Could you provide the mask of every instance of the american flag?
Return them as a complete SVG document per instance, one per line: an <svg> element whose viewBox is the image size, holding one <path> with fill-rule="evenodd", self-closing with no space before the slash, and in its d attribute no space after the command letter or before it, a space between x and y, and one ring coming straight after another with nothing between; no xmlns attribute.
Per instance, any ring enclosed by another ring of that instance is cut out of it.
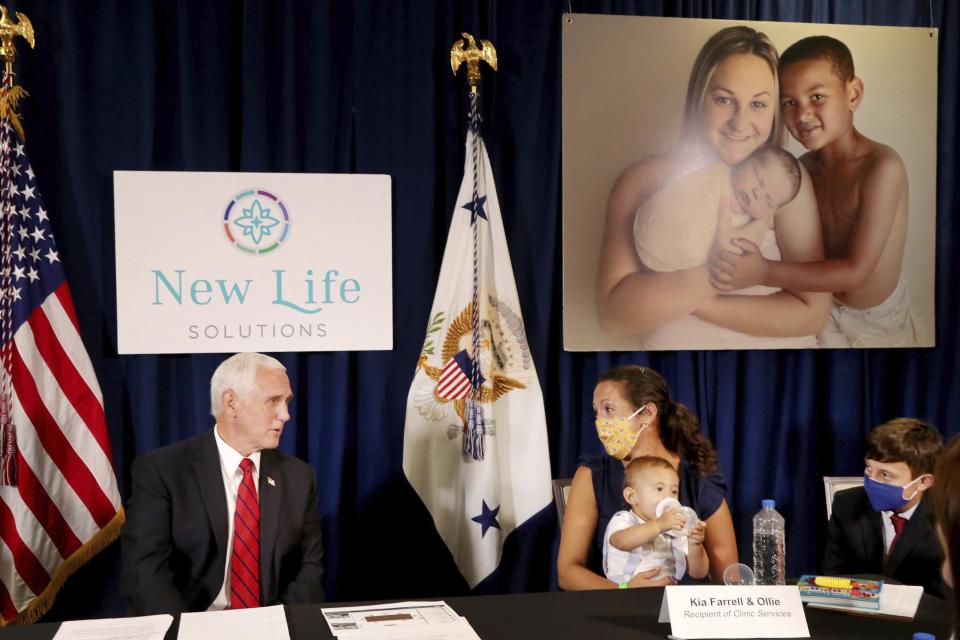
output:
<svg viewBox="0 0 960 640"><path fill-rule="evenodd" d="M437 396L446 399L454 399L465 398L472 389L471 381L469 377L473 367L473 363L466 350L462 350L451 358L441 371L437 384ZM481 374L479 384L483 384L484 379Z"/></svg>
<svg viewBox="0 0 960 640"><path fill-rule="evenodd" d="M0 122L0 265L0 332L2 339L0 418L3 464L0 480L0 626L34 621L47 610L66 578L87 560L117 537L124 519L107 432L100 388L82 340L63 266L24 146L7 117Z"/></svg>

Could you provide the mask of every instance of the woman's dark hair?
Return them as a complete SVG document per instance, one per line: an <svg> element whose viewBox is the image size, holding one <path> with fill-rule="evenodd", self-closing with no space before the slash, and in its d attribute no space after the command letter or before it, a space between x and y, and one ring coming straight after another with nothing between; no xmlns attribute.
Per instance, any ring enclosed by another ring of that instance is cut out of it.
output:
<svg viewBox="0 0 960 640"><path fill-rule="evenodd" d="M951 573L953 585L954 634L960 633L960 436L955 436L940 455L934 473L935 480L932 489L933 506L936 521L946 545L945 553L949 556L949 569Z"/></svg>
<svg viewBox="0 0 960 640"><path fill-rule="evenodd" d="M682 457L701 474L711 473L717 469L717 454L711 442L700 431L699 421L687 407L672 400L668 385L661 375L652 369L636 365L625 365L611 369L600 376L599 382L610 381L623 383L625 397L638 408L651 402L657 406L659 418L660 439L668 450Z"/></svg>

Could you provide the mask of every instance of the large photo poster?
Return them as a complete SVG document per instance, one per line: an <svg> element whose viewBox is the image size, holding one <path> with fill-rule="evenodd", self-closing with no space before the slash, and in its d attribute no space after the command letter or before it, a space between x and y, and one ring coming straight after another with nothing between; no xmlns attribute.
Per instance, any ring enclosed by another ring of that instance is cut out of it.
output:
<svg viewBox="0 0 960 640"><path fill-rule="evenodd" d="M715 349L923 347L934 346L934 281L938 33L936 29L609 16L570 14L563 24L563 224L564 348L573 351Z"/></svg>

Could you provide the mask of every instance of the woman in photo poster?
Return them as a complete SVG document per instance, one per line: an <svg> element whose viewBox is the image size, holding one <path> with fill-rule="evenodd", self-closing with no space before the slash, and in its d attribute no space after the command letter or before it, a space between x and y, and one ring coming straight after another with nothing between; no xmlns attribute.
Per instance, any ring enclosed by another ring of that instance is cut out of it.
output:
<svg viewBox="0 0 960 640"><path fill-rule="evenodd" d="M721 348L799 348L816 346L816 335L828 317L830 294L755 287L724 296L712 285L706 263L711 246L728 247L731 237L754 238L766 259L802 262L823 260L823 247L814 191L807 171L778 149L781 135L776 49L765 35L745 25L718 30L702 47L691 70L679 140L670 152L634 163L623 170L609 194L597 281L597 305L601 327L612 336L640 336L646 349Z"/></svg>

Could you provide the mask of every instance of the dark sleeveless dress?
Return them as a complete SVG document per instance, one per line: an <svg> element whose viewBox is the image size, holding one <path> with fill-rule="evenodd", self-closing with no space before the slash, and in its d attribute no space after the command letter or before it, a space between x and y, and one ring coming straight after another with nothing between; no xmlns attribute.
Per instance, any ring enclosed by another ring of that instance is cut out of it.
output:
<svg viewBox="0 0 960 640"><path fill-rule="evenodd" d="M629 508L623 498L623 483L624 467L621 461L604 454L582 455L577 465L591 469L594 493L598 508L599 516L594 544L591 549L589 562L592 569L602 576L602 547L605 532L611 518L617 511ZM694 509L700 519L704 521L716 512L726 496L727 486L723 475L719 473L701 475L681 457L678 470L680 502ZM683 581L687 582L690 578L685 576Z"/></svg>

